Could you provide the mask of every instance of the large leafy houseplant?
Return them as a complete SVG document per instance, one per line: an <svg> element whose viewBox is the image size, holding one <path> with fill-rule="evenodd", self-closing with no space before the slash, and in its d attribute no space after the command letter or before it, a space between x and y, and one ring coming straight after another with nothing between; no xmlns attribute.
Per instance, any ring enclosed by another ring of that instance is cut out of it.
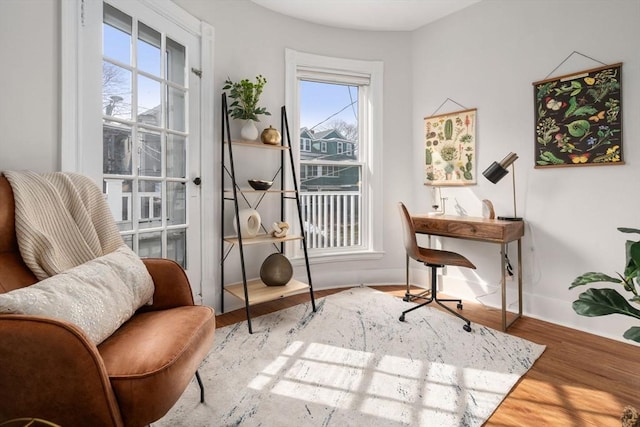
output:
<svg viewBox="0 0 640 427"><path fill-rule="evenodd" d="M618 277L612 277L606 274L597 272L587 272L574 279L569 289L596 282L607 282L621 284L624 291L629 292L633 295L628 300L616 290L608 288L601 289L591 288L579 295L578 300L573 302L573 309L579 315L592 317L613 314L620 314L640 319L640 310L629 303L640 304L640 296L638 292L640 285L640 241L627 240L625 245L626 249L626 264L623 274L617 273ZM640 343L640 327L634 325L623 334L624 338ZM617 228L624 233L635 233L640 234L640 230L631 228Z"/></svg>
<svg viewBox="0 0 640 427"><path fill-rule="evenodd" d="M267 81L262 75L257 75L254 82L247 79L243 79L238 82L234 82L228 78L225 82L222 90L229 90L229 96L233 101L229 106L229 112L232 118L237 119L259 121L258 116L271 114L263 107L258 106L260 96Z"/></svg>

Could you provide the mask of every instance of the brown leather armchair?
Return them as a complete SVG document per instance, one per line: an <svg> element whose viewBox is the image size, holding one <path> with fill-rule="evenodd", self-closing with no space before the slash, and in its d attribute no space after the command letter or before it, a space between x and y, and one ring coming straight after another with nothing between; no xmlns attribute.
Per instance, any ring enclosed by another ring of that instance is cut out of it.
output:
<svg viewBox="0 0 640 427"><path fill-rule="evenodd" d="M213 308L195 305L188 280L182 268L171 260L145 258L144 262L154 281L155 291L152 305L143 307L111 336L96 347L76 325L58 319L24 315L0 315L0 422L23 417L44 419L63 426L143 426L159 419L174 405L189 383L212 345L215 331L215 318ZM38 282L21 258L15 234L14 201L11 187L5 177L0 175L0 294Z"/></svg>

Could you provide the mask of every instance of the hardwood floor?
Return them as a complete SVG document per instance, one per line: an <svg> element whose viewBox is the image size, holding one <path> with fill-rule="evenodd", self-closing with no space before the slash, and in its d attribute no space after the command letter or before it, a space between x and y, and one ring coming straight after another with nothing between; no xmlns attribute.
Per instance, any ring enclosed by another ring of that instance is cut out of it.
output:
<svg viewBox="0 0 640 427"><path fill-rule="evenodd" d="M629 405L640 409L640 347L575 330L523 316L509 328L508 333L548 347L529 372L525 374L487 422L485 426L553 426L572 427L593 426L621 426L620 418L625 406ZM499 330L501 326L500 310L486 307L480 304L464 301L464 313L471 321ZM308 301L310 295L306 293L251 307L252 318ZM245 320L245 310L241 309L216 316L217 328ZM404 286L371 286L388 294L400 297L404 296ZM344 290L344 289L315 291L316 299Z"/></svg>

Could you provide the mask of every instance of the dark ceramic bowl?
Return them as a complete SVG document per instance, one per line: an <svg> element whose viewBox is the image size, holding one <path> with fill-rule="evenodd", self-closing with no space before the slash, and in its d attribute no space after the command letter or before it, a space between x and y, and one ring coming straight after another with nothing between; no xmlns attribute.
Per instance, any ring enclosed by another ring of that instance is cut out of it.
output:
<svg viewBox="0 0 640 427"><path fill-rule="evenodd" d="M255 190L267 190L272 186L273 182L274 181L259 180L251 179L249 180L248 181L249 185Z"/></svg>

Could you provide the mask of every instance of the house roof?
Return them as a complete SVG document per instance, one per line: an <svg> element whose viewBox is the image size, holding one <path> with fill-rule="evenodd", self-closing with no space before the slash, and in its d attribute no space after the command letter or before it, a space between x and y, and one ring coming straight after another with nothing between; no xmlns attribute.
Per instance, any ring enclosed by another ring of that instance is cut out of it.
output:
<svg viewBox="0 0 640 427"><path fill-rule="evenodd" d="M301 137L305 137L314 140L323 140L336 139L347 140L339 131L335 129L331 129L320 131L314 131L305 127L301 129Z"/></svg>

